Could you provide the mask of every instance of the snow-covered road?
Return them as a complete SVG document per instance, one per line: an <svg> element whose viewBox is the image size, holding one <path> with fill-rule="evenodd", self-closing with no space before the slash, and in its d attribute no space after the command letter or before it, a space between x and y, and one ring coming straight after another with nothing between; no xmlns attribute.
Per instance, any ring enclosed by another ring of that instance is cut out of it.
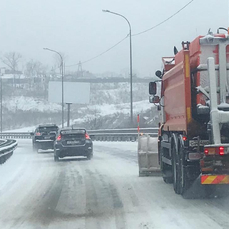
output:
<svg viewBox="0 0 229 229"><path fill-rule="evenodd" d="M120 143L94 142L94 158L90 161L81 158L73 159L66 159L57 163L53 162L53 153L33 153L30 140L19 140L19 146L12 157L4 164L0 166L0 228L31 229L29 228L40 229L46 228L53 229L66 228L81 229L111 229L115 228L122 229L151 229L190 228L194 229L207 228L229 228L229 198L225 197L220 199L184 199L180 196L175 194L171 185L165 184L160 177L138 177L138 171L136 150L137 144L132 142Z"/></svg>

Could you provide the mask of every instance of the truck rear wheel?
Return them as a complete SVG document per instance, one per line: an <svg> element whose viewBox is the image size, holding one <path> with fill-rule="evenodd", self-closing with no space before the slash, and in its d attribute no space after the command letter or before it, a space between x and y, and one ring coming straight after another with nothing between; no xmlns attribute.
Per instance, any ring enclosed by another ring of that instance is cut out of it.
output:
<svg viewBox="0 0 229 229"><path fill-rule="evenodd" d="M171 172L170 171L167 171L163 172L163 179L165 183L172 184L173 182L173 177L171 176Z"/></svg>
<svg viewBox="0 0 229 229"><path fill-rule="evenodd" d="M188 180L186 171L184 163L184 150L181 144L179 144L178 149L178 155L179 163L178 167L179 165L178 171L179 179L178 177L179 181L179 186L180 186L179 188L180 194L184 194L188 187L189 180Z"/></svg>
<svg viewBox="0 0 229 229"><path fill-rule="evenodd" d="M165 149L161 146L161 143L160 145L160 153L159 158L160 164L160 168L162 172L164 182L169 184L173 183L173 176L171 168L171 166L166 164L162 161L162 157L167 155L164 155L164 150L167 150Z"/></svg>
<svg viewBox="0 0 229 229"><path fill-rule="evenodd" d="M173 180L173 185L175 193L179 194L181 193L180 186L181 188L180 181L180 174L179 163L178 152L176 152L176 148L174 142L172 145L172 164Z"/></svg>

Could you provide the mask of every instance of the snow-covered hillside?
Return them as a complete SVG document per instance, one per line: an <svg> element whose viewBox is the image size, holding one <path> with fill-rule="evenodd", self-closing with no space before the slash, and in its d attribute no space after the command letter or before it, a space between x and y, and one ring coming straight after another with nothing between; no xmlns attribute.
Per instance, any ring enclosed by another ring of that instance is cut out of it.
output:
<svg viewBox="0 0 229 229"><path fill-rule="evenodd" d="M130 102L130 84L128 83L110 83L108 84L92 84L91 87L91 101L90 99L91 104L113 104L126 103ZM133 101L137 102L138 101L147 100L148 98L148 84L146 83L142 84L140 83L136 83L134 84L133 85Z"/></svg>
<svg viewBox="0 0 229 229"><path fill-rule="evenodd" d="M3 104L4 107L11 111L13 111L17 112L18 110L27 111L32 111L47 112L51 112L55 113L61 111L61 104L51 103L44 99L40 99L31 97L19 96L12 96L7 98L7 102L6 99Z"/></svg>
<svg viewBox="0 0 229 229"><path fill-rule="evenodd" d="M104 126L108 128L114 128L120 125L129 125L130 107L130 91L128 83L111 83L107 84L91 84L91 93L90 104L86 105L78 105L72 104L71 109L71 123L75 123L85 125L89 128L100 128L100 126ZM3 116L3 129L11 129L22 128L25 126L34 126L40 123L60 123L61 117L61 104L50 103L45 97L17 95L17 96L10 95L4 97L3 104L4 109ZM139 113L149 117L150 115L153 120L157 115L154 105L153 105L148 102L148 84L133 84L133 105L134 119ZM65 105L65 119L67 115L67 108Z"/></svg>
<svg viewBox="0 0 229 229"><path fill-rule="evenodd" d="M119 104L111 104L95 105L91 105L84 107L79 110L80 113L89 113L93 112L94 113L93 116L101 116L112 115L116 113L130 114L130 103L121 103ZM151 109L152 105L153 104L150 104L148 100L143 100L145 101L134 102L133 105L133 110L134 114L142 113L143 112L149 109Z"/></svg>

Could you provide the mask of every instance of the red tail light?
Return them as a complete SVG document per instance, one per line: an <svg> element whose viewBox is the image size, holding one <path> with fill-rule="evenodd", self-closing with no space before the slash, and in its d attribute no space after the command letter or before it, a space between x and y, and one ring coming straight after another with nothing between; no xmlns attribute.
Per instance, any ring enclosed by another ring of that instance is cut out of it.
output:
<svg viewBox="0 0 229 229"><path fill-rule="evenodd" d="M41 134L42 133L38 132L37 131L36 136L41 136Z"/></svg>
<svg viewBox="0 0 229 229"><path fill-rule="evenodd" d="M204 150L205 155L224 155L225 154L224 149L224 147L222 146L218 147L206 147Z"/></svg>
<svg viewBox="0 0 229 229"><path fill-rule="evenodd" d="M183 141L186 141L188 139L186 138L188 137L184 136L182 137Z"/></svg>
<svg viewBox="0 0 229 229"><path fill-rule="evenodd" d="M219 155L224 155L224 147L219 147Z"/></svg>
<svg viewBox="0 0 229 229"><path fill-rule="evenodd" d="M207 147L204 151L205 155L208 155L209 151Z"/></svg>
<svg viewBox="0 0 229 229"><path fill-rule="evenodd" d="M56 140L59 141L61 140L61 135L59 135Z"/></svg>
<svg viewBox="0 0 229 229"><path fill-rule="evenodd" d="M86 139L90 139L90 137L86 132L85 137Z"/></svg>

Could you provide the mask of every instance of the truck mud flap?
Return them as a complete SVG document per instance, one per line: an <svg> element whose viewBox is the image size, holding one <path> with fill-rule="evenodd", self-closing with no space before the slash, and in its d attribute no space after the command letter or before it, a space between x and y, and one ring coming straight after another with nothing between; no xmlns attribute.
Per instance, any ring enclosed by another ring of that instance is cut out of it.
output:
<svg viewBox="0 0 229 229"><path fill-rule="evenodd" d="M223 184L229 184L229 175L201 175L201 184L204 185L208 185Z"/></svg>

